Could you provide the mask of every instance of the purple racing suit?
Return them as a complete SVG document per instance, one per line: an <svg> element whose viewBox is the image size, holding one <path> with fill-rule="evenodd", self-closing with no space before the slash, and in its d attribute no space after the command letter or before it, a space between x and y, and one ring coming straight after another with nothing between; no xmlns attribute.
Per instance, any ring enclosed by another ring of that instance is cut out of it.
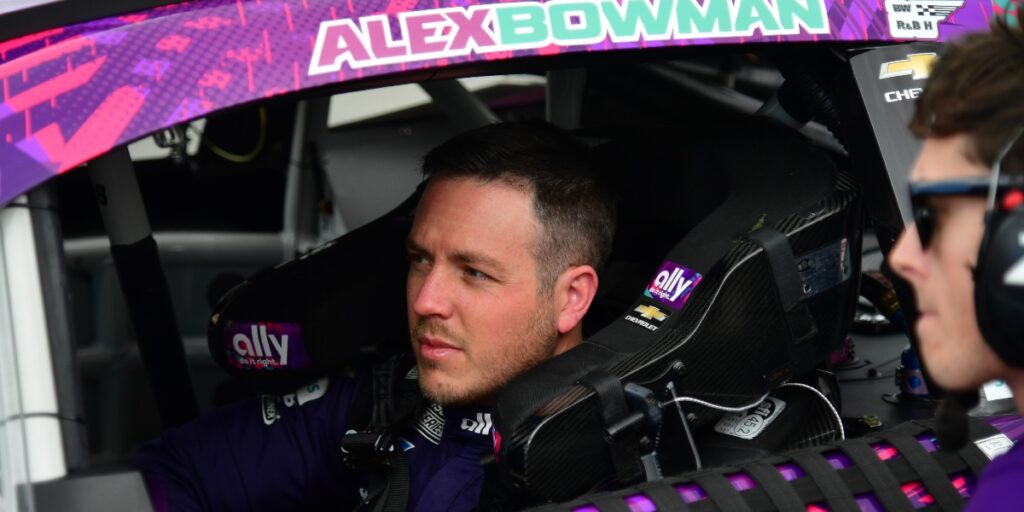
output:
<svg viewBox="0 0 1024 512"><path fill-rule="evenodd" d="M1024 489L1021 484L1024 480L1024 443L1019 443L1003 455L996 457L983 471L979 480L977 489L967 503L967 512L998 510L1012 510L1024 503Z"/></svg>
<svg viewBox="0 0 1024 512"><path fill-rule="evenodd" d="M358 386L356 379L344 377L325 378L289 395L263 397L226 406L144 444L129 458L129 465L143 472L155 511L190 511L351 510L359 504L367 486L367 475L346 467L340 447L343 435L350 430L348 419ZM408 511L471 510L477 505L483 482L482 456L492 450L490 409L484 408L443 408L436 404L426 409L415 424L400 436L397 444L405 451L410 469Z"/></svg>

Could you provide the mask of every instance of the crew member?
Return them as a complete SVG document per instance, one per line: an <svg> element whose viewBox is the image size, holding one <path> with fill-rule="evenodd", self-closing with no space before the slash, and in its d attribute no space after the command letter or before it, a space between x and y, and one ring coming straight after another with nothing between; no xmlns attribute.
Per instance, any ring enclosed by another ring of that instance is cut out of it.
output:
<svg viewBox="0 0 1024 512"><path fill-rule="evenodd" d="M992 379L1001 379L1012 389L1017 410L1024 414L1024 323L1012 324L1015 315L1004 314L1005 289L1023 285L1012 277L1013 260L1006 267L997 254L1021 243L1024 232L1005 222L1024 213L1019 203L1024 196L1024 34L1019 23L1012 26L999 18L991 32L973 34L948 45L934 67L918 103L910 129L925 141L910 176L915 222L901 236L888 257L892 269L912 285L920 312L915 327L923 360L934 381L949 391L973 391ZM992 462L982 475L977 490L968 503L969 510L1002 510L1024 502L1024 447L1018 446Z"/></svg>

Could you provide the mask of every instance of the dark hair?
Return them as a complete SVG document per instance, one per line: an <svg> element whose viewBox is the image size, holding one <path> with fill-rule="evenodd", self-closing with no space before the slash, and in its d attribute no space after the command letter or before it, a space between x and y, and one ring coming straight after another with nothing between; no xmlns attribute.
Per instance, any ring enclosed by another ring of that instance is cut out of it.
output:
<svg viewBox="0 0 1024 512"><path fill-rule="evenodd" d="M486 183L498 182L532 193L533 209L542 231L534 251L538 261L540 283L547 290L561 273L571 266L585 264L600 268L610 252L615 229L615 209L613 197L598 175L598 168L588 147L568 133L548 123L500 123L482 127L460 134L425 154L422 170L426 178L437 180L466 178Z"/></svg>
<svg viewBox="0 0 1024 512"><path fill-rule="evenodd" d="M917 109L909 126L917 137L944 137L962 133L968 134L971 142L967 158L987 166L992 166L998 153L1016 130L1024 124L1024 31L1022 25L1024 9L1018 13L1018 23L1013 27L1002 17L995 18L990 32L973 33L947 45L931 71L929 79L917 103ZM1024 174L1024 141L1020 141L1003 160L1002 171L1017 174Z"/></svg>

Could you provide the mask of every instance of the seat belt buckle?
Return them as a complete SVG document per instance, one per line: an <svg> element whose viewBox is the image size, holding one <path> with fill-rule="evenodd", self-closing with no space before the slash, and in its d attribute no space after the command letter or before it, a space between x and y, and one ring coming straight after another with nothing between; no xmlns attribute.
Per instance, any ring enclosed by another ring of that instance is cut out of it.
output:
<svg viewBox="0 0 1024 512"><path fill-rule="evenodd" d="M393 436L387 428L378 428L368 430L348 433L343 438L341 444L341 450L346 465L353 469L364 469L390 465L389 453L394 451Z"/></svg>

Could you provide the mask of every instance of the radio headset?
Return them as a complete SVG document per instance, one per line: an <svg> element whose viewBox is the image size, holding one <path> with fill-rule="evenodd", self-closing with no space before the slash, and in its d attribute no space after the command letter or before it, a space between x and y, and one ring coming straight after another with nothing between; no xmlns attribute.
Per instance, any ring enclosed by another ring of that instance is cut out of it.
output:
<svg viewBox="0 0 1024 512"><path fill-rule="evenodd" d="M975 307L978 324L983 337L1006 364L1019 368L1024 368L1024 178L1017 175L1001 177L1002 161L1019 140L1024 129L1022 125L1015 130L994 161L990 181L985 218L985 228L974 273L975 283Z"/></svg>

